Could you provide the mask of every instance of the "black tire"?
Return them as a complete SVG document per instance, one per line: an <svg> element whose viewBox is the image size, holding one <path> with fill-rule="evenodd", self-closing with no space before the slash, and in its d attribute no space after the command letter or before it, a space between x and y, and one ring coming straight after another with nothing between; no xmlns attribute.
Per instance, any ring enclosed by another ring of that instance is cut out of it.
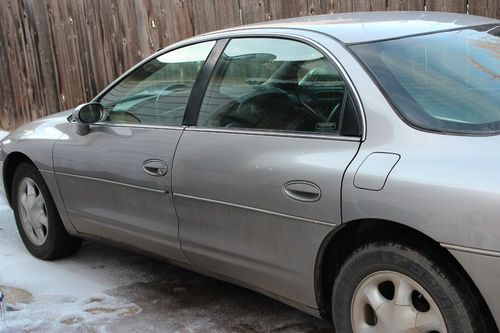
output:
<svg viewBox="0 0 500 333"><path fill-rule="evenodd" d="M342 267L335 281L332 294L332 315L336 333L343 333L353 332L351 306L356 309L356 302L352 300L355 296L357 288L375 274L383 274L383 272L395 272L414 280L425 290L439 310L445 324L448 333L483 333L491 332L486 326L487 321L483 318L480 311L481 307L479 299L462 283L460 278L456 278L445 269L443 265L438 263L414 248L403 244L388 242L374 242L361 247L351 254ZM384 325L369 316L377 316L369 307L366 317L361 316L367 325ZM413 303L413 312L417 307Z"/></svg>
<svg viewBox="0 0 500 333"><path fill-rule="evenodd" d="M40 259L47 260L54 260L68 256L76 252L81 246L82 240L68 234L61 220L51 195L46 184L37 168L32 163L23 162L16 169L13 177L11 193L12 205L18 230L25 246L32 255ZM20 203L18 197L20 182L27 177L34 181L43 196L45 203L45 209L47 216L47 221L46 238L43 244L37 245L31 241L23 227L20 217Z"/></svg>

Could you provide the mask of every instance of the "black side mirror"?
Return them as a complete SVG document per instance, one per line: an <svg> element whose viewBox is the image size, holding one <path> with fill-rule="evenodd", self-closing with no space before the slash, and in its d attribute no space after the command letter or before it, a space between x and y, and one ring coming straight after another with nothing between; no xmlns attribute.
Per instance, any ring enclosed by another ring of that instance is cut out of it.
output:
<svg viewBox="0 0 500 333"><path fill-rule="evenodd" d="M105 112L103 106L99 103L91 102L82 104L75 108L73 112L73 118L77 124L77 133L81 135L85 135L89 133L90 129L90 124L94 124L99 122L103 120L105 116Z"/></svg>

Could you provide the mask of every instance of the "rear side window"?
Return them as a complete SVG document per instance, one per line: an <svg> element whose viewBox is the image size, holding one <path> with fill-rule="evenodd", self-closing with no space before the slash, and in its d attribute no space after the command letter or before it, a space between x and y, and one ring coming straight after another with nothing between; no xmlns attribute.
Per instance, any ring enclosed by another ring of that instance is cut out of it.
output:
<svg viewBox="0 0 500 333"><path fill-rule="evenodd" d="M353 51L359 56L385 91L402 117L415 126L426 129L445 132L477 134L491 134L500 132L500 28L496 26L484 26L476 29L466 29L350 46Z"/></svg>
<svg viewBox="0 0 500 333"><path fill-rule="evenodd" d="M216 64L202 103L197 125L205 127L324 133L337 135L341 134L341 126L348 99L348 87L339 72L324 55L312 47L298 41L270 38L240 38L231 40ZM356 129L346 132L359 136L359 125L355 124Z"/></svg>

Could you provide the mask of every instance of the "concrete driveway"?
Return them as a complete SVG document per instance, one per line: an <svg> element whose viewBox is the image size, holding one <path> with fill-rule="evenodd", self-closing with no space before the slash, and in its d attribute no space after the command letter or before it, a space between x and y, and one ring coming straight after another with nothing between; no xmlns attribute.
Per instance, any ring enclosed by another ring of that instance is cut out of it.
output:
<svg viewBox="0 0 500 333"><path fill-rule="evenodd" d="M182 269L163 262L124 250L92 242L85 242L81 250L73 257L53 262L47 262L36 259L27 252L18 235L12 212L2 200L0 204L0 288L7 297L8 309L5 323L0 323L0 332L302 332L333 332L329 324L254 292Z"/></svg>

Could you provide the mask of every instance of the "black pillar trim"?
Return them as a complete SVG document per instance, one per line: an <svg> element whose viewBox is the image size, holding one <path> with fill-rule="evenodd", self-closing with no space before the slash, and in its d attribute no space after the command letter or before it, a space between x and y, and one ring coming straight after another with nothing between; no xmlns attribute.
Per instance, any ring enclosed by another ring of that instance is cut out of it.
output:
<svg viewBox="0 0 500 333"><path fill-rule="evenodd" d="M201 70L199 77L194 85L189 99L187 105L183 120L183 125L188 126L192 126L196 125L203 98L214 68L220 56L223 52L230 39L221 39L216 42L216 44L210 53Z"/></svg>

